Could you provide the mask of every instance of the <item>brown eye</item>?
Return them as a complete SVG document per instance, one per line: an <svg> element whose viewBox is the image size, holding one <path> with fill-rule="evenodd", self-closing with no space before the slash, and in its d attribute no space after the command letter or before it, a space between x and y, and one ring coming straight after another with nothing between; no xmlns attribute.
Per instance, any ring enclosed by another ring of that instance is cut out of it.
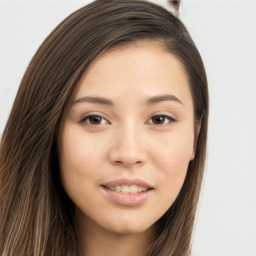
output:
<svg viewBox="0 0 256 256"><path fill-rule="evenodd" d="M156 115L152 117L151 118L151 119L153 121L149 122L157 125L160 125L169 123L177 121L175 119L169 116L163 115Z"/></svg>
<svg viewBox="0 0 256 256"><path fill-rule="evenodd" d="M91 125L100 125L108 123L106 122L108 121L104 118L98 115L90 115L85 117L79 122L82 123L83 123Z"/></svg>
<svg viewBox="0 0 256 256"><path fill-rule="evenodd" d="M99 116L90 116L89 115L88 120L90 123L95 125L96 123L96 125L101 123L102 118Z"/></svg>

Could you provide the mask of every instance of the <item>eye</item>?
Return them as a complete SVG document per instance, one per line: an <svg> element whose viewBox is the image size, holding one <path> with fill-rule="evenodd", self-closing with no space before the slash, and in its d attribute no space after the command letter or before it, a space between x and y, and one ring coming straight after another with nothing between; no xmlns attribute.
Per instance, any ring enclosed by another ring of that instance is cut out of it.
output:
<svg viewBox="0 0 256 256"><path fill-rule="evenodd" d="M151 117L149 122L150 124L163 125L169 123L177 122L176 121L173 117L165 115L156 115Z"/></svg>
<svg viewBox="0 0 256 256"><path fill-rule="evenodd" d="M109 122L106 119L99 115L87 115L89 116L85 116L80 122L80 123L84 123L90 125L101 125L106 124Z"/></svg>

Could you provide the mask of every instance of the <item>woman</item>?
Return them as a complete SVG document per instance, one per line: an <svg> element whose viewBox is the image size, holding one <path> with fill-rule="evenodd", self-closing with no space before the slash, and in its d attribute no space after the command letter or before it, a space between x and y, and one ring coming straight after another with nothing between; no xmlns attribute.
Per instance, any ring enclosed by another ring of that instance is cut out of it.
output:
<svg viewBox="0 0 256 256"><path fill-rule="evenodd" d="M20 86L8 121L2 137L0 150L1 204L0 228L1 238L1 256L28 255L78 255L82 256L99 255L163 255L174 256L189 255L194 220L203 174L206 151L208 108L207 82L203 64L196 47L182 23L170 13L157 5L144 1L115 1L106 0L94 2L77 11L64 20L48 37L38 50L28 67Z"/></svg>

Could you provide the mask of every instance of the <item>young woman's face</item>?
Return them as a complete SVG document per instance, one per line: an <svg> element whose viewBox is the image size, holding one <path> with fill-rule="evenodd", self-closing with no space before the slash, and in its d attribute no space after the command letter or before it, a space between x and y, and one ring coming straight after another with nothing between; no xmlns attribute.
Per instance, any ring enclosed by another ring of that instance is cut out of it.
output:
<svg viewBox="0 0 256 256"><path fill-rule="evenodd" d="M97 59L94 64L83 77L75 93L74 99L63 123L63 128L60 138L60 158L62 183L66 192L76 206L76 214L78 222L92 228L101 228L119 234L137 234L147 230L165 213L175 200L184 182L189 162L194 156L194 144L195 136L193 114L193 103L186 74L182 65L176 57L168 52L158 43L147 43L143 42L112 50Z"/></svg>

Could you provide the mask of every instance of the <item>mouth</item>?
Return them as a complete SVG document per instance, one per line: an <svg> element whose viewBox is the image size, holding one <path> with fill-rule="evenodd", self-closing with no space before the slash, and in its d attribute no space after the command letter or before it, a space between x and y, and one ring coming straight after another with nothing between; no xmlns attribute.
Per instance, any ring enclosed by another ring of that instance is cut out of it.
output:
<svg viewBox="0 0 256 256"><path fill-rule="evenodd" d="M113 180L104 184L101 185L101 187L105 193L106 196L113 202L114 202L119 205L128 206L138 206L143 204L153 195L154 187L142 180L138 179L130 179L120 178L122 179Z"/></svg>
<svg viewBox="0 0 256 256"><path fill-rule="evenodd" d="M131 194L142 193L154 189L150 187L141 186L133 184L134 185L122 185L110 186L102 185L103 188L108 189L114 191L120 192L126 194Z"/></svg>
<svg viewBox="0 0 256 256"><path fill-rule="evenodd" d="M152 185L143 180L139 179L135 179L119 178L120 179L113 180L101 185L104 188L113 191L120 192L125 194L129 194L142 193L151 190L155 189L154 188Z"/></svg>

